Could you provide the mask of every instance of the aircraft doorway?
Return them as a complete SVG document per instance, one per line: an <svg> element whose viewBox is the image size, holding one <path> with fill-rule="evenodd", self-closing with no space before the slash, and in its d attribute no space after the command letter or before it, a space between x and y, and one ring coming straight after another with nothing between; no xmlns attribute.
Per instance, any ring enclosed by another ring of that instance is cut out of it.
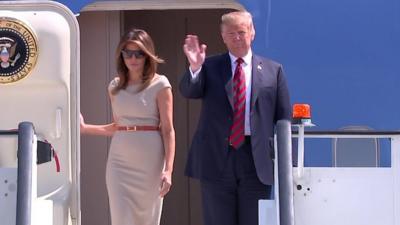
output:
<svg viewBox="0 0 400 225"><path fill-rule="evenodd" d="M207 44L207 56L225 51L224 45L220 37L219 26L220 16L232 9L194 9L192 10L165 10L93 11L81 13L78 18L81 36L81 110L87 122L100 124L110 122L112 115L106 89L109 82L115 75L115 65L114 52L120 36L126 30L132 27L142 28L151 35L155 44L157 54L167 62L159 66L158 72L167 76L172 85L174 97L174 122L176 134L176 154L173 179L173 187L165 199L164 204L161 225L202 225L200 195L198 183L184 176L184 170L188 148L192 135L197 124L198 113L200 108L200 102L194 101L188 101L179 94L178 85L181 75L187 67L186 59L182 50L182 45L186 34L190 33L199 35L201 41ZM82 136L81 146L82 152L81 186L82 210L82 224L89 225L110 225L109 218L107 194L105 184L105 167L110 139L99 137Z"/></svg>

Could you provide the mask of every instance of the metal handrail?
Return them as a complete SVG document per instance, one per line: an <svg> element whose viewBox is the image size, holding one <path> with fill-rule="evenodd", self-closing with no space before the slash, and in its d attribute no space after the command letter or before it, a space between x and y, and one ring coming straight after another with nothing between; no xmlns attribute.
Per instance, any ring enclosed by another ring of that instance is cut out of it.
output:
<svg viewBox="0 0 400 225"><path fill-rule="evenodd" d="M277 129L276 141L277 147L280 151L277 151L278 167L278 178L279 200L279 225L294 225L294 207L292 173L292 155L291 132L291 126L290 121L286 120L281 120L277 122L276 130Z"/></svg>
<svg viewBox="0 0 400 225"><path fill-rule="evenodd" d="M16 221L16 225L31 225L32 194L32 168L33 158L34 132L34 128L32 123L28 122L20 122L17 130L0 130L0 135L18 135L18 146L17 155L18 161L17 194Z"/></svg>
<svg viewBox="0 0 400 225"><path fill-rule="evenodd" d="M388 137L396 136L400 135L400 131L388 131L366 130L304 130L304 135L308 137L338 137L343 138L341 137L347 138L345 137L352 138L356 137L365 138L384 138ZM298 137L299 133L297 130L293 130L292 133L293 137Z"/></svg>
<svg viewBox="0 0 400 225"><path fill-rule="evenodd" d="M14 129L15 130L0 130L0 135L18 135L18 130Z"/></svg>
<svg viewBox="0 0 400 225"><path fill-rule="evenodd" d="M16 221L16 225L31 225L32 189L31 191L32 183L32 166L33 160L32 156L33 152L34 136L34 131L33 124L29 122L21 122L18 127L18 150L17 154L18 158L18 168L17 191L17 204Z"/></svg>
<svg viewBox="0 0 400 225"><path fill-rule="evenodd" d="M293 137L298 137L300 144L300 139L309 138L393 138L400 135L400 131L388 131L366 130L319 130L321 131L315 130L310 130L304 131L304 136L298 131L296 130L291 132ZM304 147L299 144L298 148L297 169L297 177L300 178L303 176L304 166ZM303 139L301 143L305 143ZM303 136L303 138L300 137Z"/></svg>

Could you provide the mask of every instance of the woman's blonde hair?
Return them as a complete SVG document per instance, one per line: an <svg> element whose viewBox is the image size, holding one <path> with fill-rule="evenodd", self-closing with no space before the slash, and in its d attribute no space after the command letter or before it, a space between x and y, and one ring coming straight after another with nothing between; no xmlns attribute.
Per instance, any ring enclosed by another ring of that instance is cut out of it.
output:
<svg viewBox="0 0 400 225"><path fill-rule="evenodd" d="M154 43L151 38L145 30L139 29L134 28L129 30L122 37L120 41L116 50L116 64L119 81L115 88L111 90L111 94L116 94L119 90L127 88L129 78L128 69L125 64L124 60L121 53L129 43L133 43L137 45L145 54L145 62L142 77L141 87L138 89L138 93L143 90L149 86L157 70L158 63L164 63L164 60L158 57L155 53Z"/></svg>

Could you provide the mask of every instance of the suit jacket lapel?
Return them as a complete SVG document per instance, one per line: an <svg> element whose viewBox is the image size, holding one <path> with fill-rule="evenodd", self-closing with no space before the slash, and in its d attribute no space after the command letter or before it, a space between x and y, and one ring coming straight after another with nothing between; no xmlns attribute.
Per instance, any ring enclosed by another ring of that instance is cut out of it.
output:
<svg viewBox="0 0 400 225"><path fill-rule="evenodd" d="M223 55L223 57L221 69L221 73L223 78L223 82L225 85L225 90L230 104L233 110L234 103L233 100L233 79L232 72L231 61L228 53L227 53Z"/></svg>
<svg viewBox="0 0 400 225"><path fill-rule="evenodd" d="M254 109L255 103L257 99L260 88L264 84L263 71L263 66L262 62L258 57L253 55L252 62L252 85L251 104L251 108L250 106L251 111Z"/></svg>

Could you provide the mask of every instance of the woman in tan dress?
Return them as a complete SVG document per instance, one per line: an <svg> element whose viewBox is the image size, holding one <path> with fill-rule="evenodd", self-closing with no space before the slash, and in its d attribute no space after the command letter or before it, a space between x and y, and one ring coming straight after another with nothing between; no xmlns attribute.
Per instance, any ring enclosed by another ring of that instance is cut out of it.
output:
<svg viewBox="0 0 400 225"><path fill-rule="evenodd" d="M173 100L171 86L167 78L156 73L157 65L163 61L156 56L152 39L145 31L138 29L132 29L123 36L117 48L117 66L118 76L110 82L108 89L112 107L114 122L106 125L96 125L86 124L81 115L81 133L88 134L112 136L106 170L106 183L108 192L112 225L158 225L160 220L163 197L170 191L175 149L175 134L172 120Z"/></svg>

